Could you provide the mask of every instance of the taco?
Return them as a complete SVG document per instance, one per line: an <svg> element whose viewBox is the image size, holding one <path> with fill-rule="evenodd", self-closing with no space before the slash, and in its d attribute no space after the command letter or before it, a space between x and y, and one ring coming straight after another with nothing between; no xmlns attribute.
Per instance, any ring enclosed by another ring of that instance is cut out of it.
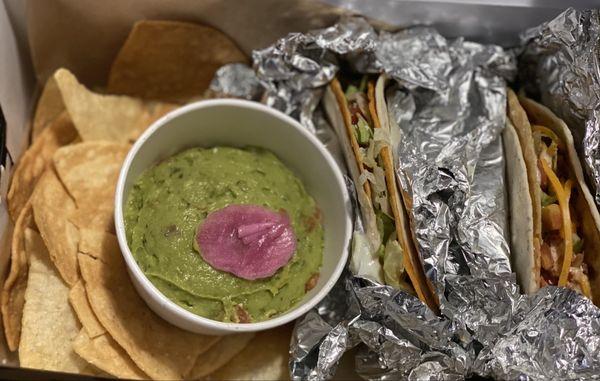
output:
<svg viewBox="0 0 600 381"><path fill-rule="evenodd" d="M414 245L402 199L396 183L390 137L390 126L388 122L384 93L386 79L383 75L376 80L368 75L357 78L346 77L334 79L326 90L324 98L325 111L338 136L350 175L355 185L357 198L362 216L364 235L358 234L354 236L351 266L354 273L395 287L416 295L432 309L437 309L438 302L428 286Z"/></svg>
<svg viewBox="0 0 600 381"><path fill-rule="evenodd" d="M513 267L520 285L526 293L532 293L547 285L568 287L590 298L596 305L600 305L600 217L591 194L585 182L581 164L577 156L572 136L565 123L544 106L523 96L518 96L509 88L507 125L503 135L506 158L511 220L511 256Z"/></svg>

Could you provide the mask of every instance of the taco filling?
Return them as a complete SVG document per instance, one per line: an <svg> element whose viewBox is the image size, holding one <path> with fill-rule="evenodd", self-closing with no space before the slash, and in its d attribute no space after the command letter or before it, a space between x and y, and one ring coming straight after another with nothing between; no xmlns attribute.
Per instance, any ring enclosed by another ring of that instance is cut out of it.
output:
<svg viewBox="0 0 600 381"><path fill-rule="evenodd" d="M544 126L533 125L532 129L538 166L538 179L541 190L542 242L540 247L541 267L540 287L550 285L565 286L575 290L591 299L591 291L588 268L584 260L584 245L581 218L576 207L578 197L582 197L575 179L571 178L564 144L553 131Z"/></svg>
<svg viewBox="0 0 600 381"><path fill-rule="evenodd" d="M350 141L360 169L360 182L373 205L377 227L381 241L377 254L382 267L384 283L414 294L414 289L404 268L404 252L396 233L395 219L389 187L396 187L392 169L385 169L384 154L390 154L386 133L381 127L375 110L375 87L373 82L369 80L367 76L363 76L359 81L350 82L345 86L344 95L350 118Z"/></svg>

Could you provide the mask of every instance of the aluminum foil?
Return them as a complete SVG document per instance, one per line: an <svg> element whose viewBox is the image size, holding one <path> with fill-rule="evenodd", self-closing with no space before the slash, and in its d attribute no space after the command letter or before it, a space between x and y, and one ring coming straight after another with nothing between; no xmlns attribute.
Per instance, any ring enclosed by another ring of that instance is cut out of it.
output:
<svg viewBox="0 0 600 381"><path fill-rule="evenodd" d="M319 380L332 378L342 355L351 348L356 348L356 371L362 378L387 380L406 379L461 379L474 375L488 376L500 379L557 379L595 377L600 373L600 315L598 309L580 295L566 289L546 288L532 296L522 296L510 268L501 131L505 123L506 81L514 76L516 67L514 56L495 46L477 44L460 39L449 41L430 28L417 27L394 33L376 31L362 18L350 17L329 28L304 34L289 34L267 49L253 52L254 68L259 82L265 89L264 102L297 118L335 152L337 143L318 108L323 89L342 66L364 73L381 73L393 78L394 84L385 92L391 119L396 126L392 136L398 181L413 201L409 212L418 250L428 276L440 297L441 314L437 315L415 297L398 290L346 272L328 296L312 311L297 321L291 345L290 372L294 380ZM355 204L355 232L362 234L362 220Z"/></svg>
<svg viewBox="0 0 600 381"><path fill-rule="evenodd" d="M595 191L596 204L600 205L600 122L598 118L600 107L600 9L581 11L573 9L568 9L553 20L526 31L522 35L523 51L519 59L520 70L523 75L521 79L528 92L539 99L567 122L573 133L577 148L583 160L590 181Z"/></svg>
<svg viewBox="0 0 600 381"><path fill-rule="evenodd" d="M264 90L253 69L245 64L241 63L232 63L220 67L216 72L210 84L210 90L218 97L226 96L251 100L260 100Z"/></svg>
<svg viewBox="0 0 600 381"><path fill-rule="evenodd" d="M295 33L291 34L265 49L253 52L254 67L259 78L266 89L264 103L280 110L296 118L311 131L316 133L317 129L312 119L312 115L321 99L323 86L329 83L338 71L338 57L368 53L373 50L376 34L373 28L363 18L348 18L344 21L329 28L305 34Z"/></svg>

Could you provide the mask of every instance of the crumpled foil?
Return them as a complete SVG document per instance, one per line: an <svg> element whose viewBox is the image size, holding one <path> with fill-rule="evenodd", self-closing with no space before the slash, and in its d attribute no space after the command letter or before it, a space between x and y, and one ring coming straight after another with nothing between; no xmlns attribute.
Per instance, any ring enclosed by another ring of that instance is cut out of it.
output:
<svg viewBox="0 0 600 381"><path fill-rule="evenodd" d="M209 88L217 96L223 96L239 98L250 100L259 100L264 90L253 69L245 64L241 63L232 63L220 67L216 72L212 80Z"/></svg>
<svg viewBox="0 0 600 381"><path fill-rule="evenodd" d="M580 11L570 8L554 19L535 28L525 31L522 35L523 51L519 59L520 72L523 74L521 80L529 93L538 98L567 123L573 133L577 148L582 157L588 177L595 191L595 201L600 206L600 121L597 116L600 110L600 9Z"/></svg>
<svg viewBox="0 0 600 381"><path fill-rule="evenodd" d="M328 84L334 77L338 70L338 57L342 57L352 54L359 54L372 51L376 36L374 29L363 18L348 18L345 22L337 24L329 28L305 34L293 33L279 40L273 45L265 49L253 52L254 67L259 78L266 89L263 102L294 117L314 133L317 129L312 119L312 115L321 99L323 86Z"/></svg>
<svg viewBox="0 0 600 381"><path fill-rule="evenodd" d="M398 126L401 139L395 139L396 174L402 188L413 200L409 211L417 247L428 277L440 297L441 314L437 315L415 297L394 288L345 272L329 295L313 310L297 321L291 345L290 373L294 380L320 380L334 377L340 357L351 348L355 349L356 371L362 378L383 380L460 379L474 375L504 379L558 379L596 377L600 372L600 312L590 301L565 288L547 287L530 296L522 296L510 269L503 156L501 134L505 122L506 80L512 79L516 71L514 56L496 46L477 44L460 39L449 41L430 28L417 27L393 33L376 31L361 17L350 17L329 28L304 34L291 34L265 49L253 53L255 75L265 90L263 101L297 118L336 153L336 140L318 107L325 85L336 75L341 63L361 73L383 73L395 80L386 92L389 116ZM355 204L355 231L361 233L363 229L360 214ZM353 190L353 183L347 178L348 189Z"/></svg>

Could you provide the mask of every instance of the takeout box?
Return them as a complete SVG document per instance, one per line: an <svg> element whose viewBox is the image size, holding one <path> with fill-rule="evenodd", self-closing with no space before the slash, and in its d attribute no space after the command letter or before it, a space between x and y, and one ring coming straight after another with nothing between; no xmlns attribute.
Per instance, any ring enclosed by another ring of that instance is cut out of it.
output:
<svg viewBox="0 0 600 381"><path fill-rule="evenodd" d="M2 200L0 207L0 232L2 247L0 254L0 277L6 276L9 256L9 242L13 227L8 217L5 198L12 169L28 144L31 116L41 87L49 76L59 67L65 67L72 71L84 85L92 89L105 87L110 65L135 21L146 19L178 20L202 23L216 27L230 36L246 54L250 55L253 49L265 47L288 32L304 32L311 29L325 27L335 22L341 13L362 13L379 25L392 28L420 24L432 24L448 37L462 36L479 41L498 43L507 46L516 43L520 32L551 18L570 5L581 8L594 5L592 1L554 1L533 7L528 1L506 0L487 4L483 1L393 1L361 3L339 0L331 0L327 3L315 1L302 1L254 0L235 3L215 0L204 2L181 0L168 2L135 0L95 2L91 0L31 1L5 0L0 6L0 56L4 58L0 68L0 104L6 123L0 132L1 140L6 142L1 159L0 187ZM14 353L9 353L3 339L0 345L0 358L3 364L18 367L18 362ZM342 368L339 373L349 374Z"/></svg>

